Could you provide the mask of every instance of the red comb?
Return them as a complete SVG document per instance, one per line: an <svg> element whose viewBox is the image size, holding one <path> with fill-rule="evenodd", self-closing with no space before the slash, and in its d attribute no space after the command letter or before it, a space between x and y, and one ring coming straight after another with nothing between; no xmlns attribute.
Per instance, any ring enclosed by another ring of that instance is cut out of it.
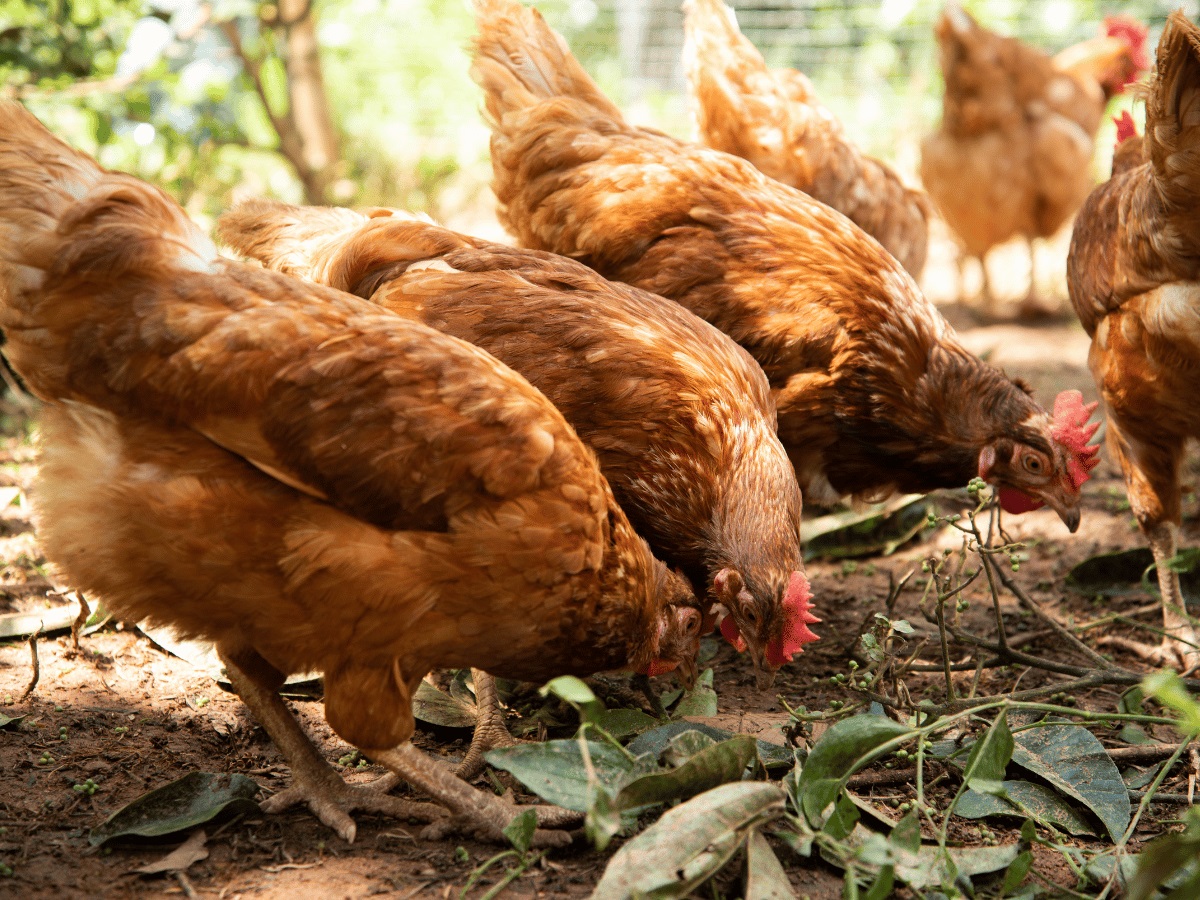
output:
<svg viewBox="0 0 1200 900"><path fill-rule="evenodd" d="M1099 402L1084 405L1081 393L1075 389L1060 392L1055 401L1051 436L1070 453L1068 473L1077 490L1090 478L1090 470L1099 463L1099 447L1088 443L1099 427L1099 423L1087 424Z"/></svg>
<svg viewBox="0 0 1200 900"><path fill-rule="evenodd" d="M1122 15L1113 15L1105 18L1103 24L1105 35L1109 37L1115 37L1123 39L1129 47L1131 60L1139 73L1148 70L1151 65L1146 47L1146 42L1148 35L1148 28L1136 19L1130 16Z"/></svg>
<svg viewBox="0 0 1200 900"><path fill-rule="evenodd" d="M807 626L821 621L812 612L812 594L810 584L802 572L792 572L782 604L784 619L782 631L780 638L770 641L766 648L766 659L771 666L779 666L791 661L795 654L802 651L802 645L819 639Z"/></svg>
<svg viewBox="0 0 1200 900"><path fill-rule="evenodd" d="M1113 120L1116 126L1117 142L1118 145L1128 139L1137 137L1137 132L1134 120L1130 112L1127 110L1122 112L1120 116L1116 116Z"/></svg>

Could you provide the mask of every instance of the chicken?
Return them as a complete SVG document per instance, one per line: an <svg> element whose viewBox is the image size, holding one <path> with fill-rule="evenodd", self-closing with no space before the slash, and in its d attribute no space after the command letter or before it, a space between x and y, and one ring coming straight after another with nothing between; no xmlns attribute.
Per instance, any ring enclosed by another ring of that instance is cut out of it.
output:
<svg viewBox="0 0 1200 900"><path fill-rule="evenodd" d="M981 260L984 303L994 302L984 257L991 248L1019 235L1030 244L1030 286L1021 308L1027 317L1045 312L1037 297L1033 239L1051 237L1076 212L1093 185L1092 162L1095 137L1108 100L1120 93L1148 67L1145 27L1122 15L1104 20L1104 35L1071 47L1054 57L1014 39L982 29L970 15L953 3L947 6L935 29L945 83L942 121L938 130L923 141L920 174L925 187L968 255Z"/></svg>
<svg viewBox="0 0 1200 900"><path fill-rule="evenodd" d="M1090 194L1076 221L1067 265L1071 301L1092 341L1088 362L1106 409L1108 446L1122 466L1131 507L1154 555L1163 605L1165 640L1150 656L1193 668L1200 663L1200 632L1186 614L1178 573L1167 564L1176 553L1181 517L1180 468L1187 438L1200 436L1200 406L1194 394L1200 356L1200 136L1195 127L1200 94L1200 30L1180 12L1171 14L1158 46L1156 74L1147 95L1145 136L1137 138L1130 117L1117 124L1121 142L1114 155L1113 177Z"/></svg>
<svg viewBox="0 0 1200 900"><path fill-rule="evenodd" d="M474 77L484 88L499 216L524 245L574 256L607 276L673 299L733 337L763 366L776 401L780 435L807 500L828 503L850 493L866 498L964 485L976 475L997 485L1004 508L1017 512L1048 503L1074 532L1079 520L1080 488L1093 453L1076 440L1081 397L1075 391L1061 395L1052 418L1020 386L961 347L952 330L897 262L844 216L799 191L767 178L745 160L627 124L537 12L510 0L475 0Z"/></svg>
<svg viewBox="0 0 1200 900"><path fill-rule="evenodd" d="M846 137L841 123L821 102L807 76L793 69L769 70L761 54L740 31L733 11L720 0L686 0L684 57L692 111L701 139L708 146L745 158L770 177L796 188L841 212L878 241L918 280L924 266L932 206L922 191L909 189L888 165L864 154Z"/></svg>
<svg viewBox="0 0 1200 900"><path fill-rule="evenodd" d="M520 250L460 235L403 213L378 208L365 215L342 209L304 208L254 200L223 216L218 227L222 241L268 266L367 298L391 311L480 346L524 376L553 403L594 451L619 503L659 558L681 569L702 598L710 591L730 616L722 628L734 643L750 650L763 686L813 636L809 584L804 574L800 539L801 495L787 455L775 433L775 411L765 376L751 357L724 334L668 300L628 286L608 282L580 263L548 253Z"/></svg>
<svg viewBox="0 0 1200 900"><path fill-rule="evenodd" d="M480 349L339 292L217 257L214 247L163 192L127 175L107 172L51 135L19 104L0 102L0 320L11 365L47 405L37 504L44 551L76 587L102 597L107 607L127 621L150 620L216 643L234 686L290 762L294 779L288 800L305 799L321 820L352 840L354 808L376 809L447 825L442 806L469 828L495 840L518 808L489 793L479 793L412 746L411 697L431 667L479 666L499 675L529 680L651 664L663 647L677 646L675 610L663 602L675 578L631 529L586 447L548 401L518 375ZM323 671L327 720L338 734L442 805L417 804L344 784L311 745L276 692L286 673ZM542 830L538 844L562 844L567 834ZM563 821L554 808L539 808L546 824Z"/></svg>

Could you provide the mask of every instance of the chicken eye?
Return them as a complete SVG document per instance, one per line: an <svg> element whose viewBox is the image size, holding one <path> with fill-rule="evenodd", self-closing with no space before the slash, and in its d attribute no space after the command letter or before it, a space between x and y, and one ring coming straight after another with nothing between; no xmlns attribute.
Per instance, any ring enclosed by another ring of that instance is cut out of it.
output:
<svg viewBox="0 0 1200 900"><path fill-rule="evenodd" d="M1036 475L1041 475L1044 471L1045 465L1042 459L1038 455L1030 454L1024 457L1023 464L1026 470L1030 473Z"/></svg>

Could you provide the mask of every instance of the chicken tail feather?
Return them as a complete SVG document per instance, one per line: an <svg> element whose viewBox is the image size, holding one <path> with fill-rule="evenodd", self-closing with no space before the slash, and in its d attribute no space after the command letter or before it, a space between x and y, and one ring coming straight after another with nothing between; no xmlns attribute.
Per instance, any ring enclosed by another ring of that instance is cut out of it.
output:
<svg viewBox="0 0 1200 900"><path fill-rule="evenodd" d="M264 267L368 298L386 271L395 274L394 268L437 258L464 245L463 238L430 222L427 217L392 209L374 208L361 213L344 208L295 206L271 200L255 199L243 202L217 220L218 239L239 253L262 263Z"/></svg>
<svg viewBox="0 0 1200 900"><path fill-rule="evenodd" d="M60 371L66 347L52 347L44 326L54 311L43 307L47 303L65 303L74 295L89 303L129 303L128 290L95 293L86 286L98 281L111 285L163 265L203 270L217 257L215 246L165 193L130 176L107 171L51 134L31 113L15 101L0 101L0 294L3 310L3 324L9 339L6 352L14 366L40 395L53 394L59 389L51 373ZM48 296L42 289L47 280L84 286L78 291L58 291Z"/></svg>
<svg viewBox="0 0 1200 900"><path fill-rule="evenodd" d="M370 221L367 215L341 208L325 207L302 207L271 200L255 198L243 202L219 218L215 233L221 242L244 256L257 260L266 267L286 274L346 289L343 284L333 284L330 277L347 239Z"/></svg>
<svg viewBox="0 0 1200 900"><path fill-rule="evenodd" d="M583 102L619 122L624 121L620 111L603 93L573 56L563 39L549 27L537 10L525 7L515 0L475 0L474 5L478 31L472 42L474 54L471 74L486 94L486 116L493 127L501 125L506 117L556 97L569 97Z"/></svg>
<svg viewBox="0 0 1200 900"><path fill-rule="evenodd" d="M0 101L0 258L13 267L45 270L53 264L61 239L58 234L59 224L69 209L94 188L104 173L92 160L78 153L54 136L27 110L16 101ZM35 277L31 271L25 277Z"/></svg>
<svg viewBox="0 0 1200 900"><path fill-rule="evenodd" d="M1180 10L1169 17L1158 47L1157 72L1147 99L1144 145L1152 165L1159 193L1165 202L1168 221L1178 237L1194 252L1200 252L1200 28L1190 22Z"/></svg>

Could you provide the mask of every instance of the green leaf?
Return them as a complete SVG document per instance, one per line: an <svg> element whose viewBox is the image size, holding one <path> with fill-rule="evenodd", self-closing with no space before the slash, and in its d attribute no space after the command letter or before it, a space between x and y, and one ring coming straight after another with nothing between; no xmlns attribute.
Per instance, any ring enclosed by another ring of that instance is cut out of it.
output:
<svg viewBox="0 0 1200 900"><path fill-rule="evenodd" d="M640 710L622 708L618 709L606 709L596 717L595 723L615 739L622 740L642 733L659 725L659 720Z"/></svg>
<svg viewBox="0 0 1200 900"><path fill-rule="evenodd" d="M672 711L672 715L678 717L692 716L699 717L711 717L717 715L718 709L717 695L713 687L713 669L707 668L699 677L693 689L683 695L676 706Z"/></svg>
<svg viewBox="0 0 1200 900"><path fill-rule="evenodd" d="M574 676L561 676L546 683L538 692L543 696L554 695L575 707L583 722L596 723L605 710L604 705L585 682Z"/></svg>
<svg viewBox="0 0 1200 900"><path fill-rule="evenodd" d="M1028 873L1032 863L1033 857L1031 851L1025 850L1020 853L1006 869L1003 884L1002 895L1006 895L1016 890L1024 880Z"/></svg>
<svg viewBox="0 0 1200 900"><path fill-rule="evenodd" d="M1049 725L1023 731L1016 735L1012 759L1015 763L1036 774L1061 792L1081 802L1098 816L1114 840L1118 840L1131 820L1131 808L1127 790L1116 766L1096 737L1086 729L1075 725Z"/></svg>
<svg viewBox="0 0 1200 900"><path fill-rule="evenodd" d="M1071 569L1066 578L1066 585L1079 593L1091 596L1121 596L1145 592L1146 579L1154 565L1153 553L1147 548L1141 548L1097 555L1083 561ZM1184 571L1181 575L1181 587L1186 603L1200 602L1200 572Z"/></svg>
<svg viewBox="0 0 1200 900"><path fill-rule="evenodd" d="M537 817L536 812L533 808L525 810L513 818L505 827L502 832L511 844L519 853L524 854L530 849L532 839L537 827Z"/></svg>
<svg viewBox="0 0 1200 900"><path fill-rule="evenodd" d="M785 795L777 785L760 782L740 782L715 788L669 810L652 826L623 845L610 861L592 895L592 900L620 900L649 895L662 899L683 897L721 868L737 852L748 829L783 815Z"/></svg>
<svg viewBox="0 0 1200 900"><path fill-rule="evenodd" d="M456 699L423 680L419 683L413 699L413 714L416 719L427 723L450 728L471 728L475 726L477 719L476 709Z"/></svg>
<svg viewBox="0 0 1200 900"><path fill-rule="evenodd" d="M585 833L598 852L606 850L612 838L622 829L622 815L610 791L597 784L585 818Z"/></svg>
<svg viewBox="0 0 1200 900"><path fill-rule="evenodd" d="M1177 673L1170 670L1165 670L1146 677L1142 682L1143 690L1161 703L1179 713L1181 717L1176 726L1181 732L1195 736L1200 734L1200 701L1191 695Z"/></svg>
<svg viewBox="0 0 1200 900"><path fill-rule="evenodd" d="M550 803L579 812L587 813L591 800L586 769L578 741L573 738L534 744L523 744L489 751L485 758L491 765L509 772L531 791ZM614 789L635 767L635 763L609 744L589 741L587 747L600 784Z"/></svg>
<svg viewBox="0 0 1200 900"><path fill-rule="evenodd" d="M824 808L832 798L817 806L825 798L825 794L815 794L812 790L817 782L829 779L839 781L848 775L856 764L863 760L876 748L893 739L917 732L886 717L868 715L856 715L838 722L822 735L810 752L808 759L801 772L797 787L806 817L818 828Z"/></svg>
<svg viewBox="0 0 1200 900"><path fill-rule="evenodd" d="M692 731L708 736L715 742L726 740L734 736L733 732L698 722L671 722L642 733L627 745L627 750L636 755L651 754L656 760L660 757L672 739L678 735ZM782 768L791 768L794 764L794 755L790 748L757 739L756 746L760 759L767 770L776 770Z"/></svg>
<svg viewBox="0 0 1200 900"><path fill-rule="evenodd" d="M1170 889L1169 900L1192 900L1200 894L1188 891L1200 884L1200 807L1190 807L1188 812L1185 832L1167 834L1153 841L1139 856L1135 872L1130 880L1126 900L1149 900L1157 889Z"/></svg>
<svg viewBox="0 0 1200 900"><path fill-rule="evenodd" d="M10 717L0 714L0 729L7 728L18 723L28 716L24 714L14 717Z"/></svg>
<svg viewBox="0 0 1200 900"><path fill-rule="evenodd" d="M616 799L618 809L628 810L691 797L725 783L739 781L755 754L754 738L742 735L721 743L712 745L698 751L677 768L668 772L645 775L622 788ZM681 735L677 740L684 739L688 735Z"/></svg>
<svg viewBox="0 0 1200 900"><path fill-rule="evenodd" d="M273 116L281 118L287 115L289 105L289 93L287 73L283 62L278 56L270 55L263 59L260 70L260 78L269 110Z"/></svg>
<svg viewBox="0 0 1200 900"><path fill-rule="evenodd" d="M261 788L252 779L238 774L230 775L202 772L193 772L139 797L117 811L90 832L89 844L98 846L118 838L135 837L160 837L189 830L222 814L229 815L256 813L260 809L254 799Z"/></svg>
<svg viewBox="0 0 1200 900"><path fill-rule="evenodd" d="M598 699L588 685L581 679L574 676L560 676L546 683L538 692L543 696L554 695L567 702L581 706L596 702Z"/></svg>
<svg viewBox="0 0 1200 900"><path fill-rule="evenodd" d="M864 896L863 900L886 900L894 895L895 870L893 865L886 865L881 868L869 890Z"/></svg>
<svg viewBox="0 0 1200 900"><path fill-rule="evenodd" d="M902 852L906 851L912 853L919 852L921 844L921 833L920 822L917 812L913 809L901 819L892 831L889 837L889 842Z"/></svg>
<svg viewBox="0 0 1200 900"><path fill-rule="evenodd" d="M919 891L929 888L953 883L958 876L970 878L976 875L1005 870L1021 852L1019 844L990 847L947 848L944 852L937 846L923 844L916 853L901 849L859 824L845 842L857 851L859 861L873 872L880 869L886 859L894 863L896 879ZM842 865L836 858L823 854L832 864Z"/></svg>
<svg viewBox="0 0 1200 900"><path fill-rule="evenodd" d="M842 781L838 778L810 780L801 789L801 779L797 779L793 796L797 801L798 808L802 811L806 820L815 828L821 828L824 823L824 814L826 809L837 800L842 793Z"/></svg>
<svg viewBox="0 0 1200 900"><path fill-rule="evenodd" d="M975 742L968 757L963 778L972 788L987 793L994 793L985 785L990 782L996 784L1003 782L1006 769L1013 755L1014 749L1014 740L1007 722L1007 712L1003 708L985 734Z"/></svg>
<svg viewBox="0 0 1200 900"><path fill-rule="evenodd" d="M910 494L895 497L884 503L872 505L863 510L850 510L831 514L804 521L800 527L805 560L820 558L845 558L870 555L887 555L925 529L930 507L924 495Z"/></svg>
<svg viewBox="0 0 1200 900"><path fill-rule="evenodd" d="M1003 798L969 789L960 797L955 806L954 813L964 818L975 819L991 816L1031 817L1045 826L1052 825L1073 835L1095 835L1095 828L1054 790L1041 784L1018 780L1009 780L1002 783L1004 790Z"/></svg>
<svg viewBox="0 0 1200 900"><path fill-rule="evenodd" d="M745 900L787 900L796 896L784 869L764 836L756 827L750 830L747 845L747 872L744 896Z"/></svg>
<svg viewBox="0 0 1200 900"><path fill-rule="evenodd" d="M835 840L842 840L852 832L860 819L860 815L857 806L846 792L841 792L834 806L833 811L824 824L822 831Z"/></svg>
<svg viewBox="0 0 1200 900"><path fill-rule="evenodd" d="M680 766L697 754L718 744L718 740L698 730L690 729L677 735L671 739L660 755L660 760L665 764L673 768Z"/></svg>

